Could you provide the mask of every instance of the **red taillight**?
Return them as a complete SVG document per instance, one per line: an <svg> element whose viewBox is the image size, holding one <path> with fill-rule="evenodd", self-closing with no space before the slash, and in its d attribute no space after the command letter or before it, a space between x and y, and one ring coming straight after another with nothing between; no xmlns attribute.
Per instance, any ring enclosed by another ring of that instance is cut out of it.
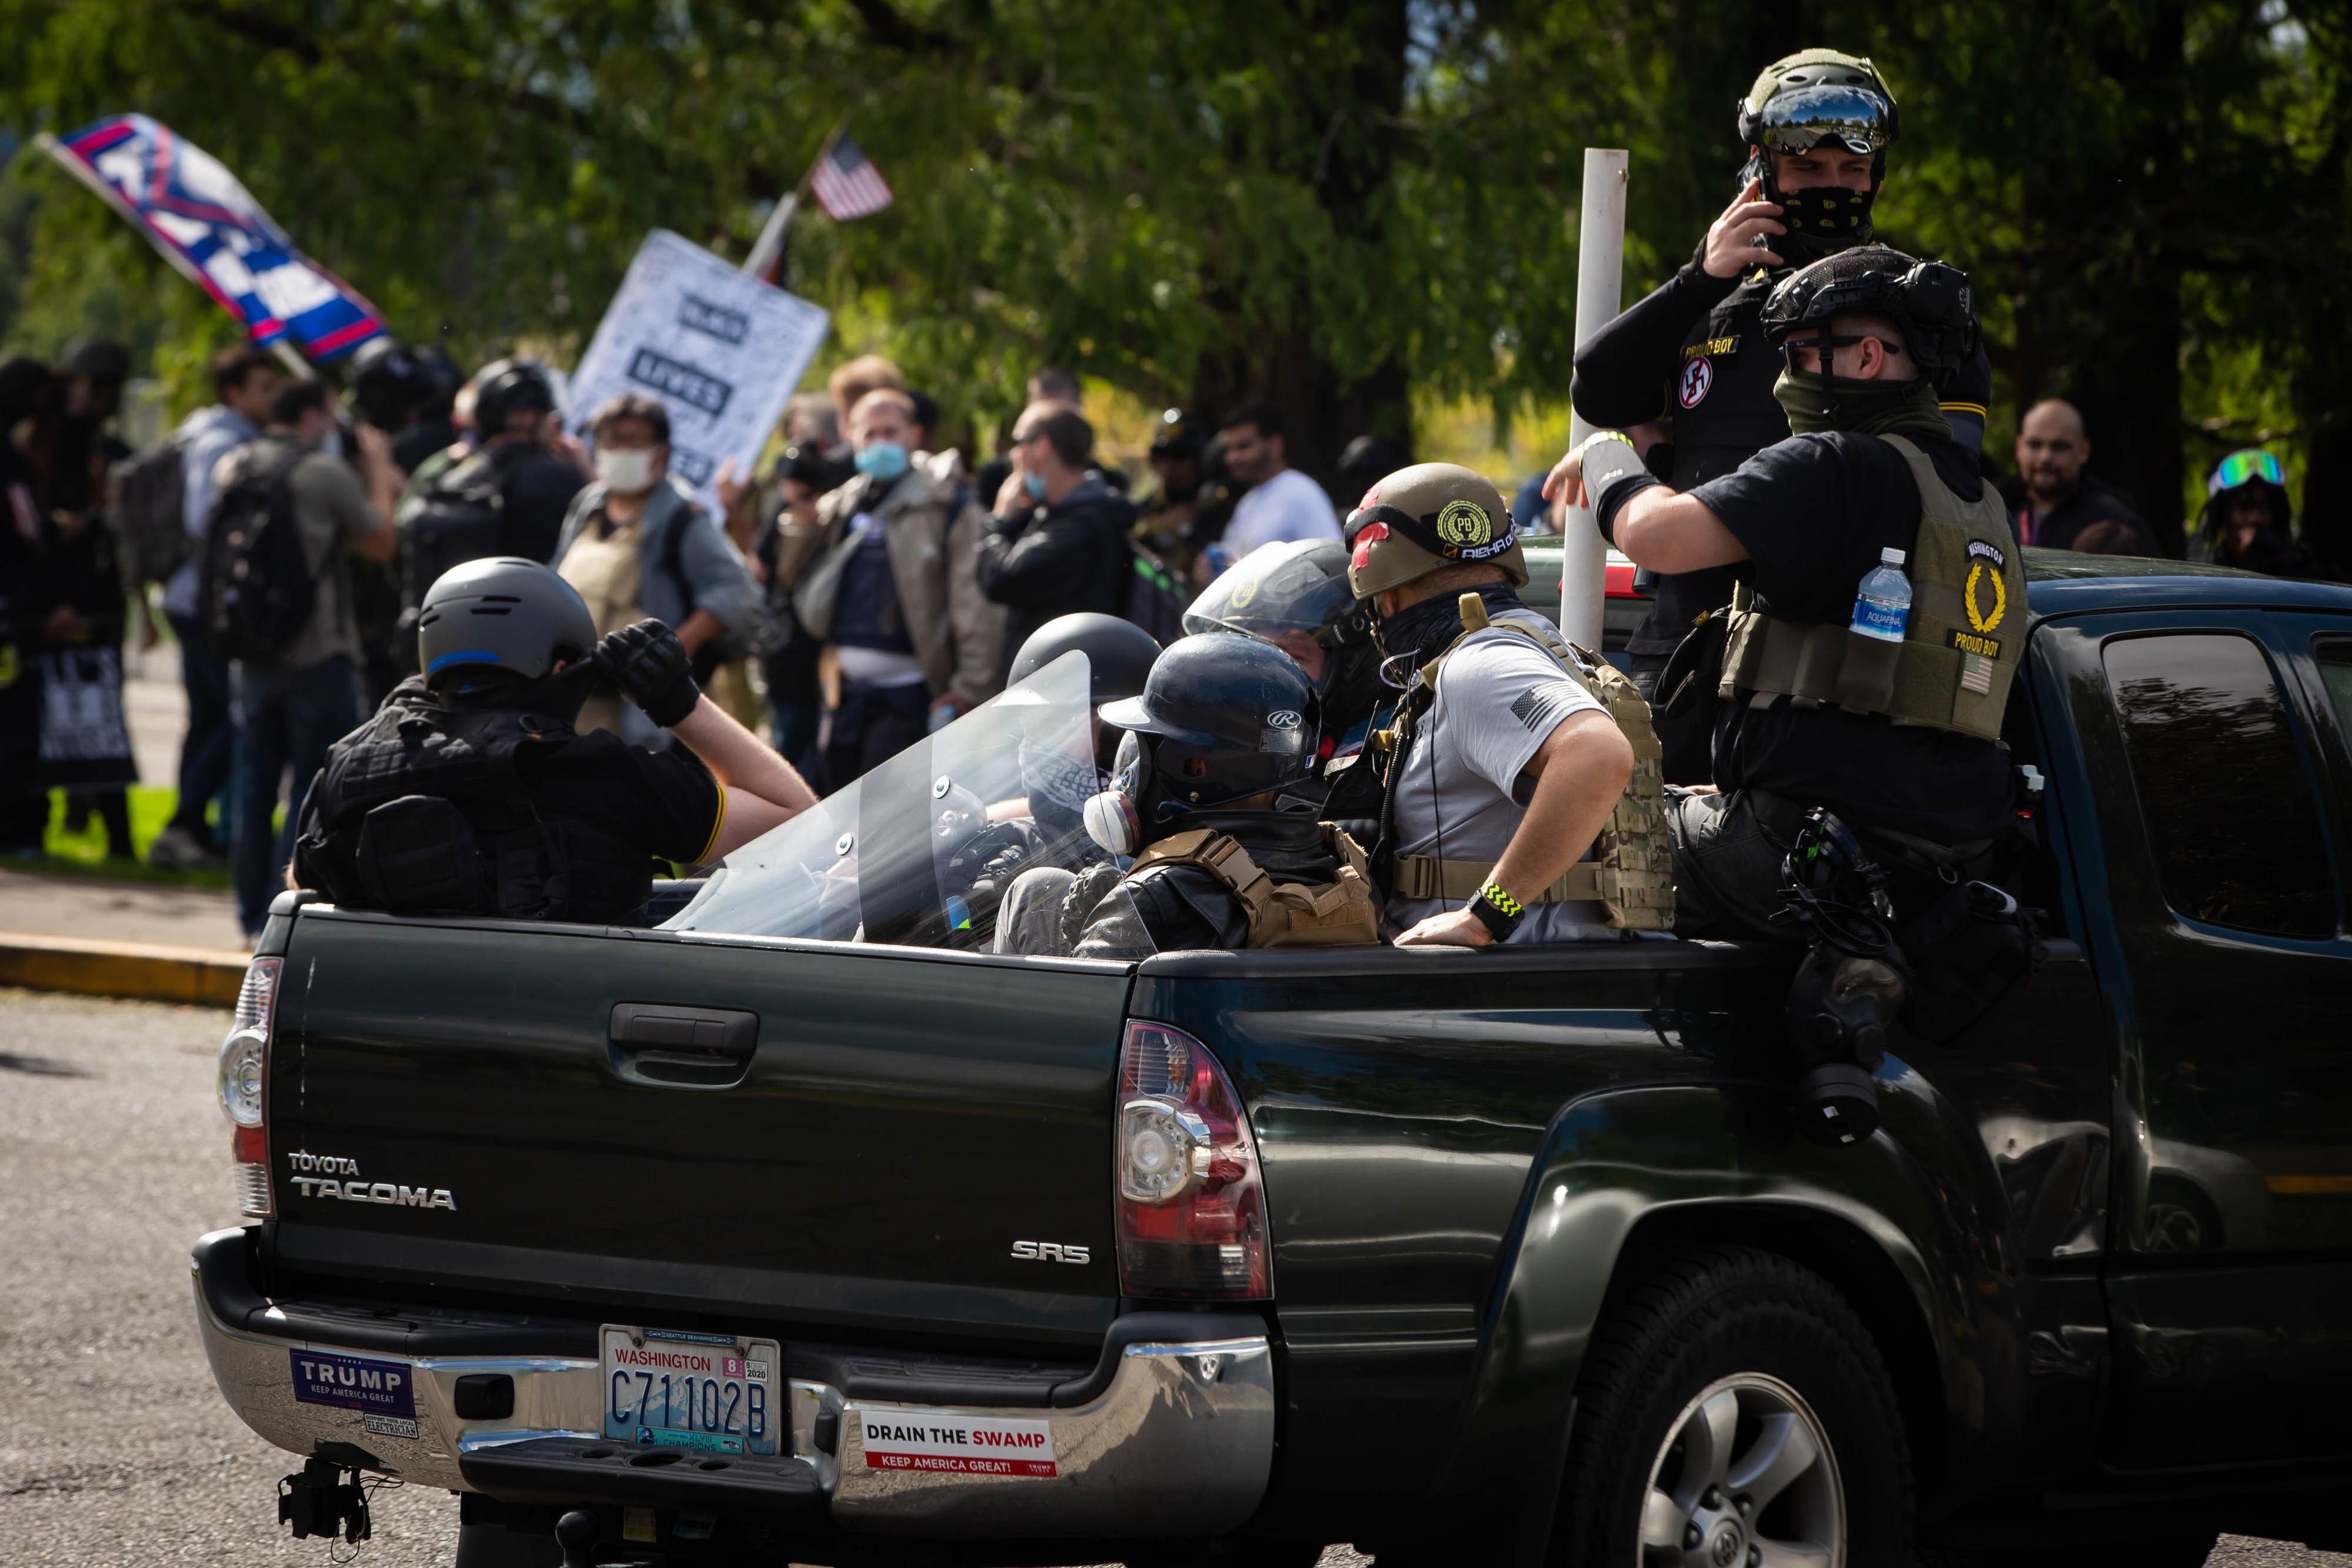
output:
<svg viewBox="0 0 2352 1568"><path fill-rule="evenodd" d="M1604 595L1611 598L1643 598L1636 587L1636 568L1633 563L1621 558L1609 561L1604 569Z"/></svg>
<svg viewBox="0 0 2352 1568"><path fill-rule="evenodd" d="M232 1124L235 1185L242 1214L249 1217L267 1217L273 1210L268 1171L266 1114L268 1049L283 958L265 957L251 961L240 992L230 1030L219 1052L216 1083L220 1107Z"/></svg>
<svg viewBox="0 0 2352 1568"><path fill-rule="evenodd" d="M1136 1021L1127 1029L1121 1058L1117 1161L1120 1270L1123 1293L1130 1297L1257 1299L1271 1296L1271 1266L1263 1188L1254 1138L1239 1100L1221 1067L1206 1048L1183 1032L1163 1025Z"/></svg>

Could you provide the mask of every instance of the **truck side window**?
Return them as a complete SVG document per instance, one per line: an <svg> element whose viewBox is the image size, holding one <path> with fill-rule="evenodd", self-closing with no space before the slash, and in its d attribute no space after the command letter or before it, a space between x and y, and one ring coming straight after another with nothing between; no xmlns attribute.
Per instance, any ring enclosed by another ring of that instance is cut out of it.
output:
<svg viewBox="0 0 2352 1568"><path fill-rule="evenodd" d="M2315 643L2315 657L2341 733L2352 744L2352 641L2329 639Z"/></svg>
<svg viewBox="0 0 2352 1568"><path fill-rule="evenodd" d="M2124 731L2133 781L2167 901L2176 911L2193 920L2249 931L2304 938L2327 938L2336 931L2336 897L2324 854L2314 786L2268 661L2255 640L2230 634L2170 634L2116 639L2102 650L2105 672Z"/></svg>

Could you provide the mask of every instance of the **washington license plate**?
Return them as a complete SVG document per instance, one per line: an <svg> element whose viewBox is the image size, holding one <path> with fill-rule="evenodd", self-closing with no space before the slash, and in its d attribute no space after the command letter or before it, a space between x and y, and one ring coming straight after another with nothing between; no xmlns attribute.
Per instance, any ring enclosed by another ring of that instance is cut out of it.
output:
<svg viewBox="0 0 2352 1568"><path fill-rule="evenodd" d="M774 1456L784 1415L782 1358L777 1342L740 1336L607 1325L602 1330L604 1394L604 1431L606 1439L632 1445Z"/></svg>

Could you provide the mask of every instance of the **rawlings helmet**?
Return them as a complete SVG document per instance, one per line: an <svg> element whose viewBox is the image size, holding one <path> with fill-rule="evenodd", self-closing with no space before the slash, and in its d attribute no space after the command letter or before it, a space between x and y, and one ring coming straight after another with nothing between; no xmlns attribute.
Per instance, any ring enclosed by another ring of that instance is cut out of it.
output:
<svg viewBox="0 0 2352 1568"><path fill-rule="evenodd" d="M1185 633L1234 632L1273 643L1305 661L1320 649L1320 674L1313 678L1323 702L1326 732L1342 736L1372 712L1385 692L1378 679L1380 654L1370 634L1368 616L1349 586L1349 554L1346 546L1333 540L1270 542L1241 558L1203 590L1182 615Z"/></svg>
<svg viewBox="0 0 2352 1568"><path fill-rule="evenodd" d="M1170 816L1216 807L1296 783L1307 775L1318 759L1321 729L1320 700L1298 665L1287 654L1251 637L1214 634L1182 637L1159 657L1139 696L1104 705L1097 711L1106 722L1129 732L1120 743L1114 770L1118 793L1130 802L1146 841Z"/></svg>

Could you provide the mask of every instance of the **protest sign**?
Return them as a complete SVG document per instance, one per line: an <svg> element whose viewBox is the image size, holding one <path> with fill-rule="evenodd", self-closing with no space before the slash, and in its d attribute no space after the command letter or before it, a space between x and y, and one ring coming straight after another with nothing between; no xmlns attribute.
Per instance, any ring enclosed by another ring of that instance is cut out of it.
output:
<svg viewBox="0 0 2352 1568"><path fill-rule="evenodd" d="M723 461L732 458L738 474L747 474L828 331L828 312L740 270L677 234L656 229L641 247L572 379L565 423L577 432L602 402L621 393L637 393L663 404L672 420L670 468L716 512L711 483Z"/></svg>
<svg viewBox="0 0 2352 1568"><path fill-rule="evenodd" d="M272 347L290 341L315 363L334 361L386 330L379 312L352 289L303 256L224 164L148 116L132 114L104 118L61 138L42 135L41 148L145 234L171 263L243 323L254 344Z"/></svg>

